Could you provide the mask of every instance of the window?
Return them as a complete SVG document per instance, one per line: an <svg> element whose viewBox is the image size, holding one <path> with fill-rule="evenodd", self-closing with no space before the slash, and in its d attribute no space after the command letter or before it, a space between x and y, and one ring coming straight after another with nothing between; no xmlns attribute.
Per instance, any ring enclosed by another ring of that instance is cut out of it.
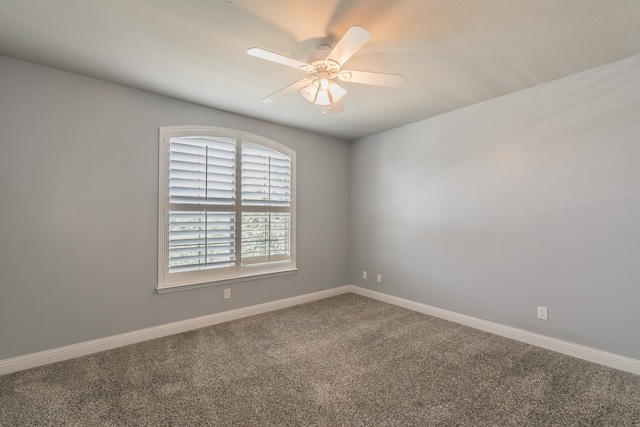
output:
<svg viewBox="0 0 640 427"><path fill-rule="evenodd" d="M261 137L228 129L204 127L162 127L160 131L160 174L159 227L159 292L187 287L197 287L222 281L245 280L250 277L295 272L295 152L285 146Z"/></svg>

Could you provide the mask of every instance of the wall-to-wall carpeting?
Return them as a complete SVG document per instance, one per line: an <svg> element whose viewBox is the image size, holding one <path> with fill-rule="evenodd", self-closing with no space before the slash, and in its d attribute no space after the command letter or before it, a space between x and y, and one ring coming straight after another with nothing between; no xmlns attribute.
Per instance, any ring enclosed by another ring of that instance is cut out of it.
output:
<svg viewBox="0 0 640 427"><path fill-rule="evenodd" d="M640 376L594 364L357 295L348 294L49 365L0 377L0 426L37 425L75 425L143 426L185 425L212 426L235 425L361 425L480 426L484 425L539 426L559 425L620 426L640 425Z"/></svg>

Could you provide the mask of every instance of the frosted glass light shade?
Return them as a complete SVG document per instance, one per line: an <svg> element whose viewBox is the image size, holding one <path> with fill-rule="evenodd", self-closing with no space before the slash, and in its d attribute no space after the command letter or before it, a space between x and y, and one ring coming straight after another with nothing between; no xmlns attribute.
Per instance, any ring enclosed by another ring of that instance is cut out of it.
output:
<svg viewBox="0 0 640 427"><path fill-rule="evenodd" d="M328 90L322 90L322 85L320 83L316 98L315 104L320 105L329 105L336 102L341 100L346 94L346 90L337 84L329 80L328 81L329 85Z"/></svg>
<svg viewBox="0 0 640 427"><path fill-rule="evenodd" d="M340 86L340 85L336 83L332 83L329 88L329 91L331 95L332 101L335 102L339 101L346 95L347 91Z"/></svg>
<svg viewBox="0 0 640 427"><path fill-rule="evenodd" d="M315 102L315 104L320 105L328 105L331 103L329 97L329 92L324 90L318 90L317 95Z"/></svg>
<svg viewBox="0 0 640 427"><path fill-rule="evenodd" d="M331 80L326 78L321 79L317 79L300 90L300 92L307 101L313 102L317 105L321 105L325 106L340 101L345 96L347 91L339 85Z"/></svg>
<svg viewBox="0 0 640 427"><path fill-rule="evenodd" d="M318 87L319 85L317 80L302 88L300 91L304 98L310 102L315 102L316 94L318 91Z"/></svg>

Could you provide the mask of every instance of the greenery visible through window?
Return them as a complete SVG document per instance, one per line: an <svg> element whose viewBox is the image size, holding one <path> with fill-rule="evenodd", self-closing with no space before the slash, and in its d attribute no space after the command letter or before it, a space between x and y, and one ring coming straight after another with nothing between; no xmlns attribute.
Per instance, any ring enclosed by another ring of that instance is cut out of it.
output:
<svg viewBox="0 0 640 427"><path fill-rule="evenodd" d="M160 174L159 289L276 272L295 270L295 152L275 142L256 136L226 129L209 128L161 127L160 148Z"/></svg>

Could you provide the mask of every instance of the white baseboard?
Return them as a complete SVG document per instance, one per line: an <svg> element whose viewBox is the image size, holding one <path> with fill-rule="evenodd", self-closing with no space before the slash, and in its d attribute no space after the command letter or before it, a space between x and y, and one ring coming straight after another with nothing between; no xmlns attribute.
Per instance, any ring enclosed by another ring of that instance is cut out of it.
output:
<svg viewBox="0 0 640 427"><path fill-rule="evenodd" d="M123 346L192 330L237 319L280 309L334 296L345 293L350 292L350 286L336 288L279 300L190 319L89 341L8 359L0 360L0 375L18 371L78 357Z"/></svg>
<svg viewBox="0 0 640 427"><path fill-rule="evenodd" d="M391 304L451 321L502 336L617 369L640 375L640 360L633 359L565 341L487 321L352 285L347 285L341 287L232 310L108 337L98 339L44 351L8 359L0 360L0 375L27 369L111 349L225 322L301 304L350 292Z"/></svg>
<svg viewBox="0 0 640 427"><path fill-rule="evenodd" d="M415 311L423 313L505 337L551 350L564 354L617 369L640 375L640 360L630 358L565 341L491 322L405 299L352 285L348 285L348 291L356 294L392 304Z"/></svg>

